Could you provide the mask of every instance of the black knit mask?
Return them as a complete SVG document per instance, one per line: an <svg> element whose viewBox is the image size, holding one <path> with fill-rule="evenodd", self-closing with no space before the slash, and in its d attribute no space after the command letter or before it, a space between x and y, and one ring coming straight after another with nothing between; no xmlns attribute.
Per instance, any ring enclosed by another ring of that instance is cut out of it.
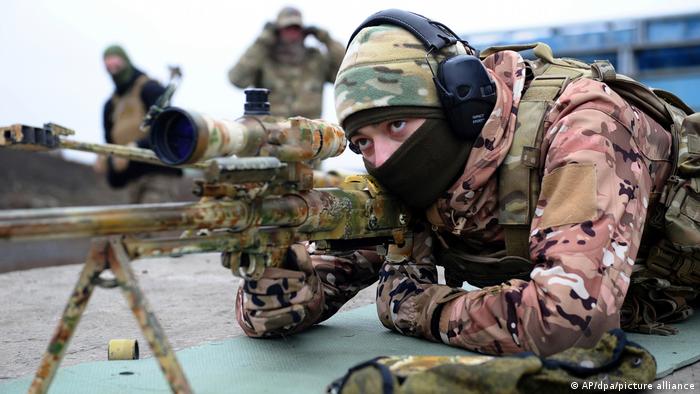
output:
<svg viewBox="0 0 700 394"><path fill-rule="evenodd" d="M369 174L374 177L386 188L409 206L418 209L426 209L440 197L456 180L462 173L472 147L472 143L456 137L445 119L427 119L380 167L375 167L364 159L365 167Z"/></svg>

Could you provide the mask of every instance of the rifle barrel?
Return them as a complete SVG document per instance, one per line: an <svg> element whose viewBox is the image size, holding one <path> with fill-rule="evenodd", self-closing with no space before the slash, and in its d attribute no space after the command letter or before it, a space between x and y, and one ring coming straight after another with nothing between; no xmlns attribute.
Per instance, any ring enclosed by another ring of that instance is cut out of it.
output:
<svg viewBox="0 0 700 394"><path fill-rule="evenodd" d="M240 200L222 201L207 201L192 203L173 203L88 207L50 208L0 211L0 239L51 239L88 237L123 234L195 229L230 229L234 231L240 231L251 225L292 226L301 224L306 220L308 208L303 200L293 195L276 199L262 200L260 210L266 214L261 215L260 223L253 223L255 206Z"/></svg>

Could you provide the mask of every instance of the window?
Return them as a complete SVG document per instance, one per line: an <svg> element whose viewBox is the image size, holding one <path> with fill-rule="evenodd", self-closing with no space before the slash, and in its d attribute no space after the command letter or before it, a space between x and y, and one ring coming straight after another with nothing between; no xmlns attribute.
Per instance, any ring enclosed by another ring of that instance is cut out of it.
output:
<svg viewBox="0 0 700 394"><path fill-rule="evenodd" d="M647 37L648 41L653 42L680 41L684 39L685 27L685 20L679 19L674 20L666 20L652 21L648 23Z"/></svg>
<svg viewBox="0 0 700 394"><path fill-rule="evenodd" d="M683 68L692 67L700 67L700 45L693 46L668 48L647 49L635 51L638 64L639 71L647 71L663 69Z"/></svg>

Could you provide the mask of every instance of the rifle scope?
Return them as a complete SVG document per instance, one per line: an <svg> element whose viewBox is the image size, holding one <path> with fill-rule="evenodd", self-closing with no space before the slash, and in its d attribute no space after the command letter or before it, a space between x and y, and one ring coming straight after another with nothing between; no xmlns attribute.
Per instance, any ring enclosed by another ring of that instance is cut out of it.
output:
<svg viewBox="0 0 700 394"><path fill-rule="evenodd" d="M158 114L151 127L151 144L155 153L161 161L169 165L176 165L187 164L218 157L222 157L234 155L247 156L256 151L265 134L262 124L255 122L234 121L215 119L199 113L171 107Z"/></svg>
<svg viewBox="0 0 700 394"><path fill-rule="evenodd" d="M239 157L273 156L283 161L307 161L338 156L343 152L346 143L345 134L339 126L322 120L312 120L300 117L286 118L261 117L248 115L233 121L217 119L195 112L173 107L169 107L156 116L151 127L151 145L157 157L164 163L170 165L189 164L220 157L227 157L235 155Z"/></svg>

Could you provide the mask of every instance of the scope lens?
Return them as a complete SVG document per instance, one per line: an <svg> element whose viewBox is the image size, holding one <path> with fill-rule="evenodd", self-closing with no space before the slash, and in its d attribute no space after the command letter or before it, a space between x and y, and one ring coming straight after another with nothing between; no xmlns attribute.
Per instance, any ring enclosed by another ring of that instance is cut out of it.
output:
<svg viewBox="0 0 700 394"><path fill-rule="evenodd" d="M187 163L194 152L197 140L196 127L193 120L185 111L175 108L169 108L161 113L154 122L151 131L153 149L160 160L167 164L176 165Z"/></svg>
<svg viewBox="0 0 700 394"><path fill-rule="evenodd" d="M194 128L192 123L188 119L183 116L179 116L172 120L171 126L165 136L166 138L167 147L174 157L183 160L189 159L188 154L192 151L194 143Z"/></svg>

